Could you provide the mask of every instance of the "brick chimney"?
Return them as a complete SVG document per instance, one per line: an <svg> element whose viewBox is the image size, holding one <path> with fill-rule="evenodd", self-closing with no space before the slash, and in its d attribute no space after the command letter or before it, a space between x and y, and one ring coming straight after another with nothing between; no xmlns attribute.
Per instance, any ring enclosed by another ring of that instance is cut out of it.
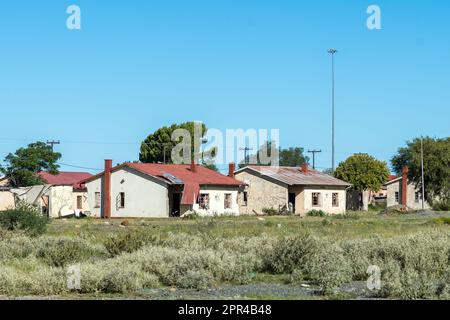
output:
<svg viewBox="0 0 450 320"><path fill-rule="evenodd" d="M408 177L409 169L406 165L402 170L402 175L401 194L401 199L403 207L406 211L407 207L407 195L408 181Z"/></svg>
<svg viewBox="0 0 450 320"><path fill-rule="evenodd" d="M308 165L309 164L305 163L301 165L301 169L302 173L308 173L309 171Z"/></svg>
<svg viewBox="0 0 450 320"><path fill-rule="evenodd" d="M229 177L234 178L235 167L235 163L234 162L230 162L232 163L229 163L229 167L228 174Z"/></svg>
<svg viewBox="0 0 450 320"><path fill-rule="evenodd" d="M193 161L192 160L190 167L191 172L196 173L197 171L197 164Z"/></svg>
<svg viewBox="0 0 450 320"><path fill-rule="evenodd" d="M104 173L103 194L103 218L108 219L112 218L111 217L111 176L112 160L106 158L105 163Z"/></svg>

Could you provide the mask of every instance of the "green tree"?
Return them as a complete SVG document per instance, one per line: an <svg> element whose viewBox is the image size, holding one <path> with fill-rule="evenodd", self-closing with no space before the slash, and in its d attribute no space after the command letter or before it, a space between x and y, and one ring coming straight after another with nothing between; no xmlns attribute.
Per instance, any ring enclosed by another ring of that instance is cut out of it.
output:
<svg viewBox="0 0 450 320"><path fill-rule="evenodd" d="M38 142L29 144L26 148L19 148L14 154L10 153L5 158L6 167L1 169L5 176L10 179L11 183L14 187L20 187L36 185L46 183L37 173L42 171L46 171L52 174L58 174L59 165L56 163L61 157L61 153L53 152L52 148L45 143L38 141Z"/></svg>
<svg viewBox="0 0 450 320"><path fill-rule="evenodd" d="M352 184L352 189L361 192L365 190L376 191L380 190L381 186L387 181L390 173L386 162L378 160L367 154L359 153L361 154L355 154L349 157L336 168L334 175L337 178Z"/></svg>
<svg viewBox="0 0 450 320"><path fill-rule="evenodd" d="M172 133L178 129L184 129L189 132L191 140L191 161L197 158L202 164L211 169L218 170L214 162L215 150L210 150L210 152L205 152L208 156L203 157L199 147L204 143L205 136L207 132L207 128L205 124L196 123L191 121L179 124L173 124L169 127L165 126L156 130L156 131L148 136L141 144L139 158L142 163L165 163L169 164L173 163L171 156L172 150L180 141L172 141ZM196 126L201 129L200 135L195 137L194 132ZM197 144L198 148L194 149ZM199 141L195 141L196 137Z"/></svg>
<svg viewBox="0 0 450 320"><path fill-rule="evenodd" d="M303 155L304 149L300 147L292 147L284 149L279 148L279 166L288 166L297 167L309 161L309 157ZM272 165L272 163L263 163L260 158L260 153L266 154L269 158L271 155L272 147L272 143L274 144L274 148L276 148L276 142L268 141L260 146L258 150L255 154L249 155L248 154L247 159L245 159L239 163L239 167L241 168L246 166L246 163L256 165Z"/></svg>
<svg viewBox="0 0 450 320"><path fill-rule="evenodd" d="M425 198L429 203L433 203L433 200L439 199L443 202L450 203L450 137L439 139L424 137L423 142L424 166ZM400 176L404 166L409 166L409 179L415 183L417 187L421 187L421 138L417 138L407 142L405 147L399 148L397 153L391 160L394 171Z"/></svg>

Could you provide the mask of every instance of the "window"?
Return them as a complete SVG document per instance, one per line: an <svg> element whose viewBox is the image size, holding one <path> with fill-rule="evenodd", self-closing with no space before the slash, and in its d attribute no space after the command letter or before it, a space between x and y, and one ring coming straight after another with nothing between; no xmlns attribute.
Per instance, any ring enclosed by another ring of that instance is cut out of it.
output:
<svg viewBox="0 0 450 320"><path fill-rule="evenodd" d="M99 192L95 192L95 208L100 208L101 202L101 193Z"/></svg>
<svg viewBox="0 0 450 320"><path fill-rule="evenodd" d="M124 192L120 192L119 195L119 200L118 207L121 208L125 208L125 194Z"/></svg>
<svg viewBox="0 0 450 320"><path fill-rule="evenodd" d="M316 207L320 206L320 193L312 193L312 205Z"/></svg>
<svg viewBox="0 0 450 320"><path fill-rule="evenodd" d="M81 196L77 196L77 209L81 210L83 207L82 202L83 204L83 197Z"/></svg>
<svg viewBox="0 0 450 320"><path fill-rule="evenodd" d="M243 193L243 205L246 206L247 206L248 200L248 192L246 191L244 192Z"/></svg>
<svg viewBox="0 0 450 320"><path fill-rule="evenodd" d="M332 206L334 207L338 207L339 205L339 197L338 193L332 193Z"/></svg>
<svg viewBox="0 0 450 320"><path fill-rule="evenodd" d="M399 203L399 192L397 192L399 191L395 192L395 202L398 203Z"/></svg>
<svg viewBox="0 0 450 320"><path fill-rule="evenodd" d="M200 209L209 209L209 194L200 194L199 199L199 205Z"/></svg>
<svg viewBox="0 0 450 320"><path fill-rule="evenodd" d="M224 209L231 209L232 198L232 194L228 193L226 193L224 197Z"/></svg>
<svg viewBox="0 0 450 320"><path fill-rule="evenodd" d="M415 202L418 203L419 203L421 197L420 196L420 192L415 192Z"/></svg>

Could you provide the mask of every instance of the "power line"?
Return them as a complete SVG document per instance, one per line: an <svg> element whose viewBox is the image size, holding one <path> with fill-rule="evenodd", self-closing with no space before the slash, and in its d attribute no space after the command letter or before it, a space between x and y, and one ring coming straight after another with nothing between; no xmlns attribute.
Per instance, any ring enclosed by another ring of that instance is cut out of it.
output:
<svg viewBox="0 0 450 320"><path fill-rule="evenodd" d="M103 169L102 169L87 167L80 166L68 164L57 162L57 164L64 166L72 167L74 168L90 170L99 171L103 171Z"/></svg>
<svg viewBox="0 0 450 320"><path fill-rule="evenodd" d="M50 140L52 141L47 140L47 145L50 145L53 152L54 146L55 145L59 145L61 143L60 140L56 141L57 140Z"/></svg>
<svg viewBox="0 0 450 320"><path fill-rule="evenodd" d="M244 158L245 164L248 164L249 159L248 158L248 151L252 151L254 149L252 148L246 147L244 148L239 148L239 150L244 151Z"/></svg>

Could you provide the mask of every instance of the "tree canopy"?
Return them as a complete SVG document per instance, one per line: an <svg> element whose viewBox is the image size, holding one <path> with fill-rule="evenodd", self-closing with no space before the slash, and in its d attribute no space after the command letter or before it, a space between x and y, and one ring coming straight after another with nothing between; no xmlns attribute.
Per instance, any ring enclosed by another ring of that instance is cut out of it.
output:
<svg viewBox="0 0 450 320"><path fill-rule="evenodd" d="M450 203L450 137L439 139L423 137L424 172L425 192L425 198L430 204L437 198ZM392 165L394 170L397 174L401 174L402 169L405 165L409 167L409 179L414 182L416 186L421 187L421 138L417 138L407 142L405 147L399 148L397 153L391 160Z"/></svg>
<svg viewBox="0 0 450 320"><path fill-rule="evenodd" d="M144 163L163 163L172 164L173 160L171 156L172 150L180 141L178 140L172 140L172 134L178 129L184 129L189 132L191 141L191 161L197 159L201 163L210 169L217 170L217 168L214 162L214 150L210 150L204 158L200 151L200 147L207 132L207 128L205 124L191 121L179 124L173 124L170 126L165 126L158 129L147 137L141 144L139 158L140 161ZM194 133L196 126L200 129L199 135L196 137ZM198 138L198 142L194 140Z"/></svg>
<svg viewBox="0 0 450 320"><path fill-rule="evenodd" d="M24 148L19 148L14 154L10 153L5 158L6 167L1 168L1 172L5 174L6 177L10 179L11 183L14 187L22 187L42 184L46 182L36 173L44 171L54 174L58 174L59 165L56 163L61 157L61 153L54 152L50 146L43 142L38 141L30 144Z"/></svg>
<svg viewBox="0 0 450 320"><path fill-rule="evenodd" d="M349 157L343 162L341 162L334 172L334 176L351 184L353 189L360 192L365 190L378 191L381 187L388 179L390 173L386 162L380 161L369 155L360 153L361 154L355 154Z"/></svg>
<svg viewBox="0 0 450 320"><path fill-rule="evenodd" d="M303 155L304 149L300 147L291 147L283 149L279 147L279 166L288 166L297 167L309 161L309 157ZM260 160L260 154L264 154L271 158L272 143L276 149L275 141L268 141L260 146L257 153L247 156L247 159L245 159L238 164L240 168L244 167L248 164L261 165L272 165L272 163L267 164Z"/></svg>

